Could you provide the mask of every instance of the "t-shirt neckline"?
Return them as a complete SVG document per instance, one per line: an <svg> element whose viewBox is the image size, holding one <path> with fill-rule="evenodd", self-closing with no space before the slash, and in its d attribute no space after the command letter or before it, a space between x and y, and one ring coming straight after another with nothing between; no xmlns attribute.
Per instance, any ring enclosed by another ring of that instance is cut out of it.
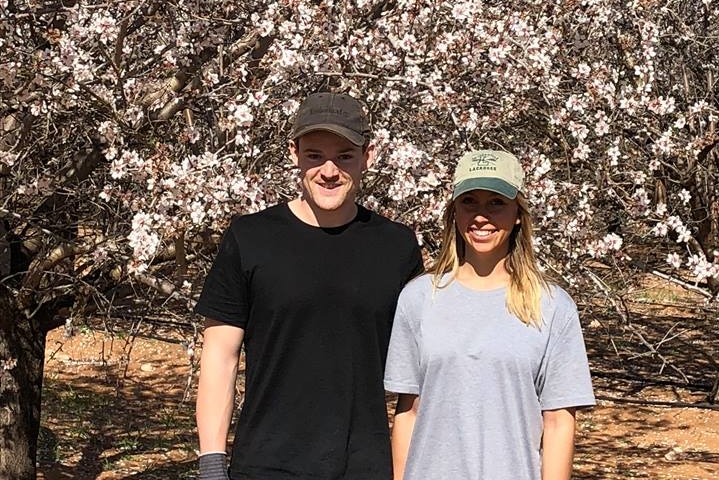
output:
<svg viewBox="0 0 719 480"><path fill-rule="evenodd" d="M475 295L479 295L487 297L493 297L506 296L506 294L508 287L507 285L501 286L495 288L484 290L480 290L471 288L463 284L455 278L452 282L457 288L463 292Z"/></svg>
<svg viewBox="0 0 719 480"><path fill-rule="evenodd" d="M316 226L305 222L296 215L289 206L289 202L284 202L284 211L286 215L293 223L309 230L334 234L340 233L344 231L359 220L363 213L363 207L355 202L357 209L354 217L349 221L342 225L331 227Z"/></svg>

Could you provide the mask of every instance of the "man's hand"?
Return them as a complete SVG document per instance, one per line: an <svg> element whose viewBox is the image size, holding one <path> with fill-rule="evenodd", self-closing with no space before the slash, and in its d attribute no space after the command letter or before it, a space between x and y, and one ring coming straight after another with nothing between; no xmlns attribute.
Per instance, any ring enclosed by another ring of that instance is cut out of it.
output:
<svg viewBox="0 0 719 480"><path fill-rule="evenodd" d="M229 480L226 462L226 454L219 452L214 452L210 453L204 454L199 457L199 480Z"/></svg>

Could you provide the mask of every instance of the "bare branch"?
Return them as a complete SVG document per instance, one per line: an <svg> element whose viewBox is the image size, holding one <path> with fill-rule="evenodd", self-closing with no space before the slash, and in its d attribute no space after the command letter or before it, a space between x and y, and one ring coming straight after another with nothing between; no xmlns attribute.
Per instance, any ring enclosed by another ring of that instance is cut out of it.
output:
<svg viewBox="0 0 719 480"><path fill-rule="evenodd" d="M62 244L54 248L43 258L37 258L32 261L24 278L22 283L22 287L19 300L21 305L26 309L30 306L32 297L40 285L43 275L64 260L70 257L81 254L87 253L95 247L88 245L66 244ZM41 306L43 302L38 302L37 309Z"/></svg>
<svg viewBox="0 0 719 480"><path fill-rule="evenodd" d="M689 283L663 273L656 270L652 270L648 273L678 285L688 290L698 293L707 298L711 298L713 297L712 293L695 285Z"/></svg>
<svg viewBox="0 0 719 480"><path fill-rule="evenodd" d="M178 287L172 283L168 281L146 273L136 273L134 276L139 282L156 290L166 296L170 299L174 298L189 302L193 308L196 302L192 299L183 295L178 291Z"/></svg>
<svg viewBox="0 0 719 480"><path fill-rule="evenodd" d="M647 354L655 356L663 361L662 370L666 364L678 373L688 383L688 379L684 373L664 356L658 352L654 345L647 341L640 330L635 327L630 321L623 308L619 306L610 289L596 274L584 266L583 271L588 274L597 287L603 292L606 297L613 305L615 309L624 320L624 325L635 334L640 341L648 350Z"/></svg>

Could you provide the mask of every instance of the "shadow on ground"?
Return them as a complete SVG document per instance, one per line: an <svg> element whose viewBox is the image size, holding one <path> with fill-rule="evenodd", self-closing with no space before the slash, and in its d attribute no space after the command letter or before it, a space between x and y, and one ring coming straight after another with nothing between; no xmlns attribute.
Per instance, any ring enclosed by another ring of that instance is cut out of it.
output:
<svg viewBox="0 0 719 480"><path fill-rule="evenodd" d="M633 308L627 322L621 316L595 305L591 314L583 310L582 319L596 393L601 400L595 410L579 411L575 479L596 480L654 479L659 480L706 480L719 478L719 411L689 407L704 403L719 369L715 360L719 358L719 323L717 316L697 311L647 307ZM193 412L193 387L188 400L183 402L191 367L182 344L154 338L136 338L129 363L124 364L109 353L104 335L95 331L89 336L64 340L60 350L69 358L48 362L45 382L39 477L49 480L72 479L78 480L187 479L196 478L196 446ZM650 402L678 403L682 408L654 405ZM58 352L57 339L49 339L48 348ZM395 397L387 396L391 413ZM98 358L97 353L102 351L101 362L87 360Z"/></svg>
<svg viewBox="0 0 719 480"><path fill-rule="evenodd" d="M637 478L676 480L707 480L719 478L719 406L706 403L719 370L719 315L702 309L669 307L646 304L632 305L625 318L609 309L602 314L585 312L583 319L585 338L597 396L602 400L594 410L579 412L575 478L589 480Z"/></svg>
<svg viewBox="0 0 719 480"><path fill-rule="evenodd" d="M95 332L80 338L62 339L62 354L47 362L43 401L42 428L39 444L39 478L50 480L70 479L83 480L100 479L113 480L141 478L145 479L196 478L194 406L191 400L183 401L190 367L181 345L150 339L135 340L130 362L121 362L119 353L108 352L105 335ZM98 361L97 352L104 354Z"/></svg>

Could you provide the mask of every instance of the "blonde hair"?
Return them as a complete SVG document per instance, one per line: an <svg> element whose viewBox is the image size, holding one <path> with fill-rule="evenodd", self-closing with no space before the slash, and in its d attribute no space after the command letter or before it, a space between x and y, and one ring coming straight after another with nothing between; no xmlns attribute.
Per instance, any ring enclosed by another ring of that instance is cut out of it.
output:
<svg viewBox="0 0 719 480"><path fill-rule="evenodd" d="M522 194L518 193L517 198L519 224L515 226L510 236L509 252L505 261L505 267L510 275L510 280L506 302L508 310L526 324L541 327L542 322L541 305L541 298L543 291L548 291L550 281L540 270L534 253L532 241L533 231L533 224L527 201ZM438 289L446 287L455 279L459 268L464 259L466 246L463 237L457 233L454 201L450 200L445 207L441 249L436 261L428 270L433 276L433 288ZM449 274L446 282L442 283L445 274Z"/></svg>

